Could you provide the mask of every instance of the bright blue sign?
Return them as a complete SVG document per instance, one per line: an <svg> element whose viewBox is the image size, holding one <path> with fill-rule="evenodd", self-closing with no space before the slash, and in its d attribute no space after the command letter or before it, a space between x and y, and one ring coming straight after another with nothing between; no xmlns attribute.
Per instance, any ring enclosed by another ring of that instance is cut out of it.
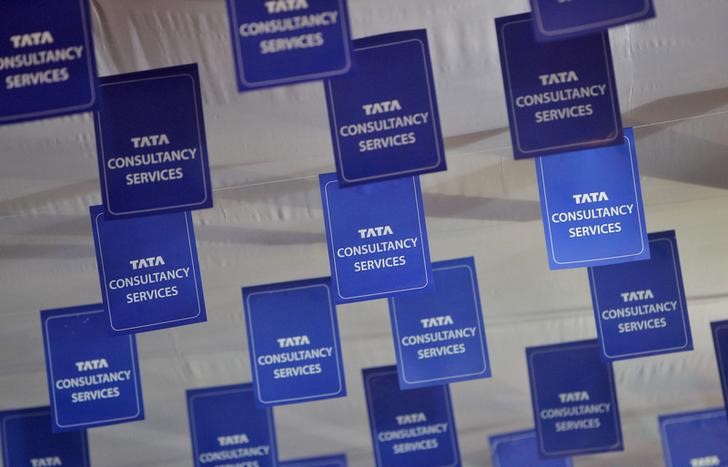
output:
<svg viewBox="0 0 728 467"><path fill-rule="evenodd" d="M102 304L41 311L41 317L47 375L52 411L53 432L67 431L144 419L144 412L135 335L118 336L110 335L108 329L108 321Z"/></svg>
<svg viewBox="0 0 728 467"><path fill-rule="evenodd" d="M432 273L420 184L417 176L371 183L347 188L340 187L335 174L322 174L320 182L328 250L336 303L344 303L388 297L396 293L427 289L432 286Z"/></svg>
<svg viewBox="0 0 728 467"><path fill-rule="evenodd" d="M336 311L329 278L323 278L242 288L251 365L257 401L263 405L279 405L345 396L346 390Z"/></svg>
<svg viewBox="0 0 728 467"><path fill-rule="evenodd" d="M591 454L599 452L623 450L621 426L612 365L601 360L597 340L526 348L534 418L540 455L547 457L560 457L581 454Z"/></svg>
<svg viewBox="0 0 728 467"><path fill-rule="evenodd" d="M86 430L81 430L58 433L51 432L52 423L49 407L33 408L0 412L0 431L3 453L2 457L4 467L74 466L79 467L90 467Z"/></svg>
<svg viewBox="0 0 728 467"><path fill-rule="evenodd" d="M347 467L347 458L345 454L338 455L335 455L311 458L306 458L284 461L279 462L279 467Z"/></svg>
<svg viewBox="0 0 728 467"><path fill-rule="evenodd" d="M351 67L351 54L350 33L346 0L279 0L265 1L227 0L228 12L238 86L241 91L322 79L347 73Z"/></svg>
<svg viewBox="0 0 728 467"><path fill-rule="evenodd" d="M96 85L97 78L88 0L3 0L0 18L0 94L0 125L5 124L93 110L97 102Z"/></svg>
<svg viewBox="0 0 728 467"><path fill-rule="evenodd" d="M460 467L461 463L457 438L457 434L448 385L441 385L400 391L396 366L363 369L363 376L370 428L374 449L376 467L422 466L430 465Z"/></svg>
<svg viewBox="0 0 728 467"><path fill-rule="evenodd" d="M632 128L624 129L624 145L613 146L577 151L535 159L543 222L550 269L557 269L596 266L648 259L650 255L648 244L637 159Z"/></svg>
<svg viewBox="0 0 728 467"><path fill-rule="evenodd" d="M685 293L682 278L675 231L649 234L651 258L647 260L614 265L589 268L589 277L592 300L602 356L609 361L681 351L692 350L693 346Z"/></svg>
<svg viewBox="0 0 728 467"><path fill-rule="evenodd" d="M555 458L549 459L540 457L538 447L536 431L528 430L498 435L493 436L489 438L492 463L494 467L572 467L573 464L570 458Z"/></svg>
<svg viewBox="0 0 728 467"><path fill-rule="evenodd" d="M242 384L191 390L187 390L187 403L193 451L194 467L201 467L211 465L248 465L260 467L273 467L277 465L277 451L272 408L261 408L256 405L252 384Z"/></svg>
<svg viewBox="0 0 728 467"><path fill-rule="evenodd" d="M491 376L480 298L474 260L470 257L433 263L432 268L436 287L429 291L413 294L405 294L389 299L390 316L401 389L405 389L442 384Z"/></svg>
<svg viewBox="0 0 728 467"><path fill-rule="evenodd" d="M206 314L192 218L190 212L180 212L116 220L106 220L103 206L91 206L90 210L100 282L105 309L108 313L111 330L117 333L134 333L206 321Z"/></svg>
<svg viewBox="0 0 728 467"><path fill-rule="evenodd" d="M719 467L728 465L728 423L725 408L660 416L658 420L665 462L666 467Z"/></svg>
<svg viewBox="0 0 728 467"><path fill-rule="evenodd" d="M603 32L587 36L546 43L537 43L533 33L531 13L496 18L496 26L514 156L518 159L622 143L622 126L608 34Z"/></svg>
<svg viewBox="0 0 728 467"><path fill-rule="evenodd" d="M335 159L340 183L344 185L446 170L446 164L426 30L414 30L369 37L354 41L356 66L349 75L326 81L325 87Z"/></svg>
<svg viewBox="0 0 728 467"><path fill-rule="evenodd" d="M562 39L568 37L588 34L604 30L608 28L628 23L644 20L655 16L652 0L613 0L606 2L599 0L531 0L532 9L534 18L534 27L536 38L541 41Z"/></svg>
<svg viewBox="0 0 728 467"><path fill-rule="evenodd" d="M94 118L102 198L109 217L123 217L207 208L212 206L212 195L199 79L197 65L193 64L119 75L102 78L100 87L101 101Z"/></svg>
<svg viewBox="0 0 728 467"><path fill-rule="evenodd" d="M728 407L728 320L725 321L715 322L711 323L711 327L718 366L719 374L725 402Z"/></svg>

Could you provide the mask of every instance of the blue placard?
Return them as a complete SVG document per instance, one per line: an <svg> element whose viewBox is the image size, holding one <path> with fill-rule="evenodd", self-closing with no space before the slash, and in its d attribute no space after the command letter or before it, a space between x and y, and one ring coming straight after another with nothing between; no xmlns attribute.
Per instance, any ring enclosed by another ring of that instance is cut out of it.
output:
<svg viewBox="0 0 728 467"><path fill-rule="evenodd" d="M256 399L261 405L279 405L346 396L346 390L337 319L329 278L322 278L242 288L249 349Z"/></svg>
<svg viewBox="0 0 728 467"><path fill-rule="evenodd" d="M103 206L91 206L90 209L98 269L104 303L111 329L115 333L134 333L206 321L206 314L192 218L189 212L180 212L116 220L106 220Z"/></svg>
<svg viewBox="0 0 728 467"><path fill-rule="evenodd" d="M514 156L518 159L602 146L621 144L623 133L609 40L607 31L587 36L546 43L537 43L533 33L531 13L496 18L496 26Z"/></svg>
<svg viewBox="0 0 728 467"><path fill-rule="evenodd" d="M612 365L601 360L597 340L592 340L526 348L534 418L540 455L547 457L560 457L609 451L623 450L621 426Z"/></svg>
<svg viewBox="0 0 728 467"><path fill-rule="evenodd" d="M0 18L0 98L0 125L5 124L93 110L97 101L97 79L88 0L3 0Z"/></svg>
<svg viewBox="0 0 728 467"><path fill-rule="evenodd" d="M356 67L346 76L328 80L325 87L331 132L338 177L343 185L446 170L446 164L426 30L413 30L368 37L354 41Z"/></svg>
<svg viewBox="0 0 728 467"><path fill-rule="evenodd" d="M339 455L335 455L311 458L304 458L284 461L280 461L278 465L281 467L347 467L347 458L345 454L341 454Z"/></svg>
<svg viewBox="0 0 728 467"><path fill-rule="evenodd" d="M430 465L459 467L461 464L455 423L448 385L443 385L420 388L403 391L399 386L396 366L362 369L370 428L377 467L421 466Z"/></svg>
<svg viewBox="0 0 728 467"><path fill-rule="evenodd" d="M655 16L652 0L614 0L607 3L599 0L531 0L532 11L534 18L534 30L537 39L541 41L562 39L568 37L584 35L604 30L619 25L645 20Z"/></svg>
<svg viewBox="0 0 728 467"><path fill-rule="evenodd" d="M102 304L41 311L41 317L47 375L52 411L53 431L67 431L144 419L144 412L135 335L119 336L109 335L107 319Z"/></svg>
<svg viewBox="0 0 728 467"><path fill-rule="evenodd" d="M593 306L602 356L609 361L682 351L693 350L693 345L676 239L674 231L649 234L649 243L652 257L648 260L614 265L589 268L589 279Z"/></svg>
<svg viewBox="0 0 728 467"><path fill-rule="evenodd" d="M728 465L728 422L725 407L707 410L660 416L658 420L665 462L666 467L719 467Z"/></svg>
<svg viewBox="0 0 728 467"><path fill-rule="evenodd" d="M389 299L390 316L401 389L435 385L486 377L491 375L474 259L470 257L433 263L432 269L436 286L430 291L413 294L405 294Z"/></svg>
<svg viewBox="0 0 728 467"><path fill-rule="evenodd" d="M191 390L187 390L187 402L193 453L194 467L201 467L211 465L234 465L264 467L273 467L277 465L277 451L272 408L263 408L256 406L252 384L242 384Z"/></svg>
<svg viewBox="0 0 728 467"><path fill-rule="evenodd" d="M197 65L193 64L112 76L102 78L100 88L101 102L94 118L102 198L109 217L123 217L207 208L212 206L212 196L202 103Z"/></svg>
<svg viewBox="0 0 728 467"><path fill-rule="evenodd" d="M624 132L624 145L584 150L537 158L535 160L548 258L550 269L558 269L596 266L648 259L650 256L633 131L628 127Z"/></svg>
<svg viewBox="0 0 728 467"><path fill-rule="evenodd" d="M725 403L728 407L728 324L728 320L723 321L713 322L712 321L711 326L717 363Z"/></svg>
<svg viewBox="0 0 728 467"><path fill-rule="evenodd" d="M335 174L324 174L319 176L324 214L324 219L335 300L337 304L381 298L404 292L424 290L432 286L432 273L420 184L418 177L409 177L344 188L340 187Z"/></svg>
<svg viewBox="0 0 728 467"><path fill-rule="evenodd" d="M238 87L240 91L318 80L347 73L351 67L351 38L346 0L271 0L265 1L227 0L228 13Z"/></svg>
<svg viewBox="0 0 728 467"><path fill-rule="evenodd" d="M540 457L539 454L536 431L531 430L527 430L517 432L495 435L489 438L492 463L494 467L572 467L573 464L570 458L553 458L549 459Z"/></svg>
<svg viewBox="0 0 728 467"><path fill-rule="evenodd" d="M3 453L2 459L4 467L24 467L67 466L90 467L88 449L87 435L85 430L78 430L59 433L52 433L51 412L49 406L0 412L0 434Z"/></svg>

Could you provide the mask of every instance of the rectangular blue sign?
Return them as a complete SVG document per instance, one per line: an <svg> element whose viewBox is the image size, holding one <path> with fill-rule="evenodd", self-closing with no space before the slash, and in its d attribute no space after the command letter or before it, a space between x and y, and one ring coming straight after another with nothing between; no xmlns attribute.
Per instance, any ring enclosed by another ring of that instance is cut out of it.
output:
<svg viewBox="0 0 728 467"><path fill-rule="evenodd" d="M719 374L725 403L728 407L728 320L715 322L711 322L711 327Z"/></svg>
<svg viewBox="0 0 728 467"><path fill-rule="evenodd" d="M489 439L490 445L491 459L494 467L572 467L573 464L570 458L540 458L536 432L532 430L521 431L491 436Z"/></svg>
<svg viewBox="0 0 728 467"><path fill-rule="evenodd" d="M584 35L604 30L615 26L644 20L655 16L652 0L613 0L606 2L599 0L531 0L532 11L534 18L534 29L536 38L540 41L557 40L575 36Z"/></svg>
<svg viewBox="0 0 728 467"><path fill-rule="evenodd" d="M412 30L369 37L353 41L356 65L349 75L326 81L325 88L335 160L340 183L344 185L446 170L446 164L426 30Z"/></svg>
<svg viewBox="0 0 728 467"><path fill-rule="evenodd" d="M347 467L347 458L345 454L341 454L339 455L335 455L311 458L306 458L283 461L280 461L278 465L281 467Z"/></svg>
<svg viewBox="0 0 728 467"><path fill-rule="evenodd" d="M108 329L108 321L102 304L41 311L41 317L47 375L51 403L54 432L67 431L144 419L144 411L135 335L120 336L110 335Z"/></svg>
<svg viewBox="0 0 728 467"><path fill-rule="evenodd" d="M112 331L116 333L134 333L206 321L206 313L192 218L190 212L180 212L116 220L106 220L103 206L91 206L90 209L98 269L104 305Z"/></svg>
<svg viewBox="0 0 728 467"><path fill-rule="evenodd" d="M0 18L0 94L0 125L4 124L94 110L97 100L97 79L88 0L3 0Z"/></svg>
<svg viewBox="0 0 728 467"><path fill-rule="evenodd" d="M261 405L279 405L345 396L346 388L336 312L329 277L242 288L249 349L256 399Z"/></svg>
<svg viewBox="0 0 728 467"><path fill-rule="evenodd" d="M442 385L406 390L400 390L396 366L362 369L370 428L374 449L376 467L422 466L430 465L458 467L462 465L458 445L457 434L448 385Z"/></svg>
<svg viewBox="0 0 728 467"><path fill-rule="evenodd" d="M547 457L555 457L623 450L621 426L612 364L601 360L597 340L590 340L527 348L526 350L534 418L540 455Z"/></svg>
<svg viewBox="0 0 728 467"><path fill-rule="evenodd" d="M346 0L269 0L265 1L227 0L228 13L238 87L242 91L322 79L347 73L351 67L351 38Z"/></svg>
<svg viewBox="0 0 728 467"><path fill-rule="evenodd" d="M481 305L474 259L470 257L432 263L432 269L436 286L429 291L389 298L390 317L395 345L398 372L402 389L436 385L491 376Z"/></svg>
<svg viewBox="0 0 728 467"><path fill-rule="evenodd" d="M199 76L196 64L192 64L119 75L102 78L100 88L101 102L94 118L102 198L109 217L123 217L207 208L212 206L212 195Z"/></svg>
<svg viewBox="0 0 728 467"><path fill-rule="evenodd" d="M329 257L336 304L388 297L398 293L427 289L432 286L432 273L420 184L417 176L383 181L350 187L341 187L335 174L322 174L320 182Z"/></svg>
<svg viewBox="0 0 728 467"><path fill-rule="evenodd" d="M624 132L624 144L536 158L535 160L548 258L550 269L578 268L642 260L650 258L638 166L633 131L628 127Z"/></svg>
<svg viewBox="0 0 728 467"><path fill-rule="evenodd" d="M194 467L201 467L211 465L234 465L264 467L273 467L277 465L277 453L274 422L272 408L257 407L251 383L190 390L187 391L187 402L193 453Z"/></svg>
<svg viewBox="0 0 728 467"><path fill-rule="evenodd" d="M593 306L602 356L609 361L682 351L693 350L693 345L675 231L649 234L651 258L647 260L614 265L589 268L589 279Z"/></svg>
<svg viewBox="0 0 728 467"><path fill-rule="evenodd" d="M623 132L609 39L606 31L587 36L539 44L534 38L531 13L518 15L496 18L496 28L514 156L518 159L602 146L621 144Z"/></svg>
<svg viewBox="0 0 728 467"><path fill-rule="evenodd" d="M0 412L0 434L3 453L2 457L4 467L24 467L67 466L90 467L86 430L78 430L59 433L52 433L51 411L49 406Z"/></svg>
<svg viewBox="0 0 728 467"><path fill-rule="evenodd" d="M719 467L728 465L728 422L725 407L707 410L660 416L658 420L665 462L666 467Z"/></svg>

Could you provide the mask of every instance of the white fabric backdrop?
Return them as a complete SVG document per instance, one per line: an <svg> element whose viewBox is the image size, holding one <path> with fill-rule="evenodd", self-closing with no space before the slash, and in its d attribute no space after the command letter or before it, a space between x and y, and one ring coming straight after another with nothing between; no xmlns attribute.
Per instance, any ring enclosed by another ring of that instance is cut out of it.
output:
<svg viewBox="0 0 728 467"><path fill-rule="evenodd" d="M329 275L316 174L334 170L322 84L314 83L243 94L236 92L224 0L93 0L93 22L100 76L192 62L200 64L208 143L215 190L215 208L194 214L208 313L208 323L139 335L138 339L147 419L142 422L94 429L89 432L92 462L98 466L190 466L191 459L184 389L250 381L250 372L240 300L240 286ZM471 255L476 258L494 375L492 379L454 384L452 390L461 450L467 466L489 465L488 435L533 426L523 347L595 337L585 270L548 271L532 161L515 162L511 156L493 18L529 10L526 0L349 0L354 37L412 28L428 28L448 161L449 171L422 177L433 261ZM626 448L622 453L577 458L577 466L662 466L656 415L722 405L708 322L728 317L728 3L724 0L657 0L657 19L610 32L625 125L635 125L649 231L677 230L695 344L694 352L621 362L615 365ZM0 410L48 404L38 310L101 301L87 207L100 201L93 126L89 115L80 115L0 128ZM281 458L346 451L353 466L371 465L372 459L360 369L395 362L385 300L338 307L349 397L275 409Z"/></svg>

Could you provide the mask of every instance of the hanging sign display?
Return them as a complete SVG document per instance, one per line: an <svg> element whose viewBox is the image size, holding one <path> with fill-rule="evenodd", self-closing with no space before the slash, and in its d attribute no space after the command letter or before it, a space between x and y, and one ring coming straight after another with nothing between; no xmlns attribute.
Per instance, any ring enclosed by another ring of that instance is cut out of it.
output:
<svg viewBox="0 0 728 467"><path fill-rule="evenodd" d="M693 345L676 239L674 231L649 234L651 256L649 260L589 268L589 279L593 306L602 356L608 361L682 351L693 350Z"/></svg>
<svg viewBox="0 0 728 467"><path fill-rule="evenodd" d="M124 217L208 208L212 206L212 193L199 79L197 65L193 64L112 76L102 78L100 87L101 101L94 118L102 198L109 217Z"/></svg>
<svg viewBox="0 0 728 467"><path fill-rule="evenodd" d="M326 81L325 87L335 160L340 183L344 185L446 170L445 157L426 30L415 30L392 33L354 40L356 66L349 75Z"/></svg>
<svg viewBox="0 0 728 467"><path fill-rule="evenodd" d="M460 467L461 463L456 430L448 385L441 385L400 391L396 366L364 369L363 374L369 421L374 448L376 467L398 467L404 465L432 465Z"/></svg>
<svg viewBox="0 0 728 467"><path fill-rule="evenodd" d="M536 158L536 168L549 264L551 269L575 268L643 260L650 257L636 152L632 128L624 129L624 144Z"/></svg>
<svg viewBox="0 0 728 467"><path fill-rule="evenodd" d="M541 41L556 40L574 36L585 35L621 25L653 18L655 14L652 0L618 0L607 3L599 0L580 0L576 1L556 0L530 0L534 19L534 30L537 39Z"/></svg>
<svg viewBox="0 0 728 467"><path fill-rule="evenodd" d="M3 465L7 467L32 467L69 466L90 467L86 430L77 430L60 433L52 433L51 411L49 407L36 408L13 410L0 412L0 436L1 440Z"/></svg>
<svg viewBox="0 0 728 467"><path fill-rule="evenodd" d="M102 304L41 311L41 317L47 375L52 411L53 431L67 431L144 419L144 412L135 336L113 336L108 332L108 321Z"/></svg>
<svg viewBox="0 0 728 467"><path fill-rule="evenodd" d="M322 174L320 180L327 243L336 303L346 303L387 297L397 293L424 290L432 286L432 274L420 185L418 177L409 177L344 188L340 186L335 174Z"/></svg>
<svg viewBox="0 0 728 467"><path fill-rule="evenodd" d="M88 0L3 0L0 19L0 125L17 122L51 117L94 110L97 100L97 79Z"/></svg>
<svg viewBox="0 0 728 467"><path fill-rule="evenodd" d="M277 454L275 432L272 409L257 407L251 383L190 390L187 391L187 401L194 462L194 467L204 467L212 465L247 465L261 467L276 467L277 463Z"/></svg>
<svg viewBox="0 0 728 467"><path fill-rule="evenodd" d="M612 366L602 361L596 340L526 348L532 402L539 450L544 457L558 457L601 452L623 450L621 426Z"/></svg>
<svg viewBox="0 0 728 467"><path fill-rule="evenodd" d="M339 455L335 455L311 458L299 459L284 461L280 461L278 465L281 467L347 467L347 458L345 454L341 454Z"/></svg>
<svg viewBox="0 0 728 467"><path fill-rule="evenodd" d="M728 406L728 320L711 323L711 327L716 355L720 379L726 406Z"/></svg>
<svg viewBox="0 0 728 467"><path fill-rule="evenodd" d="M238 87L241 92L249 90L321 79L346 73L351 69L351 49L349 24L346 0L269 0L263 1L227 0L228 13Z"/></svg>
<svg viewBox="0 0 728 467"><path fill-rule="evenodd" d="M666 467L720 467L728 464L728 445L726 441L728 437L728 421L724 407L714 409L661 416L658 420L665 462Z"/></svg>
<svg viewBox="0 0 728 467"><path fill-rule="evenodd" d="M491 376L482 312L474 261L471 257L433 263L432 268L436 287L429 291L413 294L404 294L389 299L390 315L401 389L443 384L447 383Z"/></svg>
<svg viewBox="0 0 728 467"><path fill-rule="evenodd" d="M103 206L91 206L90 209L98 269L104 304L112 331L118 333L140 332L206 321L206 314L192 218L190 212L181 212L116 220L107 220Z"/></svg>
<svg viewBox="0 0 728 467"><path fill-rule="evenodd" d="M606 31L587 36L539 44L534 37L531 13L512 16L496 18L496 27L514 157L518 159L602 146L622 144L623 134L609 39Z"/></svg>
<svg viewBox="0 0 728 467"><path fill-rule="evenodd" d="M257 401L263 405L278 405L345 396L346 390L337 319L329 278L323 278L242 288L248 337L249 352Z"/></svg>
<svg viewBox="0 0 728 467"><path fill-rule="evenodd" d="M489 438L490 444L491 459L494 467L574 467L571 459L567 457L563 458L543 458L539 454L536 431L531 430L522 431L496 435Z"/></svg>

